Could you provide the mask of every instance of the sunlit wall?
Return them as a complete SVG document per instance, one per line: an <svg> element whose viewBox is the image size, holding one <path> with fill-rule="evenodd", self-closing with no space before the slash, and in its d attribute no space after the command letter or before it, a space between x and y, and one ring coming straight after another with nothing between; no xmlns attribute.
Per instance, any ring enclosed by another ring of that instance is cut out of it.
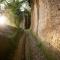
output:
<svg viewBox="0 0 60 60"><path fill-rule="evenodd" d="M34 7L32 8L33 10L32 10L32 20L31 21L32 21L32 25L31 25L31 28L32 30L35 34L35 35L41 39L42 42L44 42L45 45L49 47L49 46L51 46L57 50L60 51L60 0L38 0L37 2L33 1L35 3L32 5ZM39 3L38 6L35 4ZM38 9L36 10L36 8ZM39 13L38 13L39 10ZM36 6L37 6L37 7ZM39 7L38 6L39 6Z"/></svg>

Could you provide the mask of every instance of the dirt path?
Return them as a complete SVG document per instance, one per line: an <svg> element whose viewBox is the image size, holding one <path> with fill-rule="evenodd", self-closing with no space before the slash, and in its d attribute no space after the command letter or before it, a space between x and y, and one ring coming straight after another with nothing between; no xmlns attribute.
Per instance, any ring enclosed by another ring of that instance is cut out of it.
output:
<svg viewBox="0 0 60 60"><path fill-rule="evenodd" d="M34 37L30 32L26 31L25 32L21 30L21 31L17 33L19 34L17 34L15 39L13 40L9 39L6 37L0 36L0 49L1 47L0 52L0 60L6 60L4 59L9 60L46 60L43 53L42 52L37 46L38 42L37 43L37 39L34 38ZM15 47L16 47L16 48L15 49Z"/></svg>
<svg viewBox="0 0 60 60"><path fill-rule="evenodd" d="M18 46L15 52L15 54L13 60L46 60L40 49L37 47L37 40L33 37L31 33L27 32L25 32L21 38L19 42Z"/></svg>
<svg viewBox="0 0 60 60"><path fill-rule="evenodd" d="M38 42L37 38L35 36L33 36L33 34L30 31L24 31L24 30L19 29L18 33L16 34L16 36L12 39L12 38L11 39L10 38L6 36L6 37L2 35L0 35L0 60L60 60L60 55L59 54L60 54L60 52L57 53L57 51L54 52L52 50L50 51L50 49L49 49L49 51L47 49L45 50L45 46L43 46L40 44L40 42ZM51 52L49 53L49 52ZM51 48L51 47L50 48ZM51 54L50 54L51 53ZM55 54L56 53L56 54ZM59 53L59 54L58 53Z"/></svg>
<svg viewBox="0 0 60 60"><path fill-rule="evenodd" d="M26 49L25 47L26 51L25 50L26 54L26 60L46 60L46 59L43 54L41 50L37 47L38 42L37 41L31 33L32 32L28 32L26 35L27 39L26 37ZM27 49L28 51L27 47L29 47L30 53L31 54L27 54ZM27 55L30 55L31 59L28 58Z"/></svg>
<svg viewBox="0 0 60 60"><path fill-rule="evenodd" d="M12 60L25 60L25 39L26 41L25 36L25 32L21 38L20 37L19 43L15 52L14 56Z"/></svg>

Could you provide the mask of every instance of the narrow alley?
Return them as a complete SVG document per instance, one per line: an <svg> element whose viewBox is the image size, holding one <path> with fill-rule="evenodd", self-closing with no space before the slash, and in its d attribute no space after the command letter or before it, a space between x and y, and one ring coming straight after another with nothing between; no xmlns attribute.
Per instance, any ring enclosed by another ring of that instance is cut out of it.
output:
<svg viewBox="0 0 60 60"><path fill-rule="evenodd" d="M60 0L0 0L0 60L60 60Z"/></svg>

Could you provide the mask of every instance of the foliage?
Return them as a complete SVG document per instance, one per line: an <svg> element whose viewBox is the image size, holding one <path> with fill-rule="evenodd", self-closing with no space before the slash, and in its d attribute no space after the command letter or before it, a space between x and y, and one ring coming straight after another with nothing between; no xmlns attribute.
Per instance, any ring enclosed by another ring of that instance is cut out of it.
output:
<svg viewBox="0 0 60 60"><path fill-rule="evenodd" d="M20 0L0 0L1 3L4 2L6 7L6 9L11 9L11 12L15 15L15 18L16 18L15 23L17 23L17 26L19 26L20 23L19 22L21 22L21 20L23 20L22 18L23 18L23 13L25 17L26 14L30 14L30 11L27 10L31 7L28 6L28 1L27 0L22 0L20 1ZM24 11L22 11L20 9L24 3L26 4L26 7L23 7ZM26 8L27 7L27 8Z"/></svg>

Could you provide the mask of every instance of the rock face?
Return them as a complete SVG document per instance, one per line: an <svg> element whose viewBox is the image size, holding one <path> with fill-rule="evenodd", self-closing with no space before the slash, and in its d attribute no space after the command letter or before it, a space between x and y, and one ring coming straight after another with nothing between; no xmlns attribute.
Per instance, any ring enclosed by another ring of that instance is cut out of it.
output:
<svg viewBox="0 0 60 60"><path fill-rule="evenodd" d="M47 46L51 46L50 45L57 49L59 52L60 50L60 0L34 0L32 6L32 10L31 17L32 15L31 22L31 28L34 33L40 38L41 38L43 43L44 42L49 45Z"/></svg>

